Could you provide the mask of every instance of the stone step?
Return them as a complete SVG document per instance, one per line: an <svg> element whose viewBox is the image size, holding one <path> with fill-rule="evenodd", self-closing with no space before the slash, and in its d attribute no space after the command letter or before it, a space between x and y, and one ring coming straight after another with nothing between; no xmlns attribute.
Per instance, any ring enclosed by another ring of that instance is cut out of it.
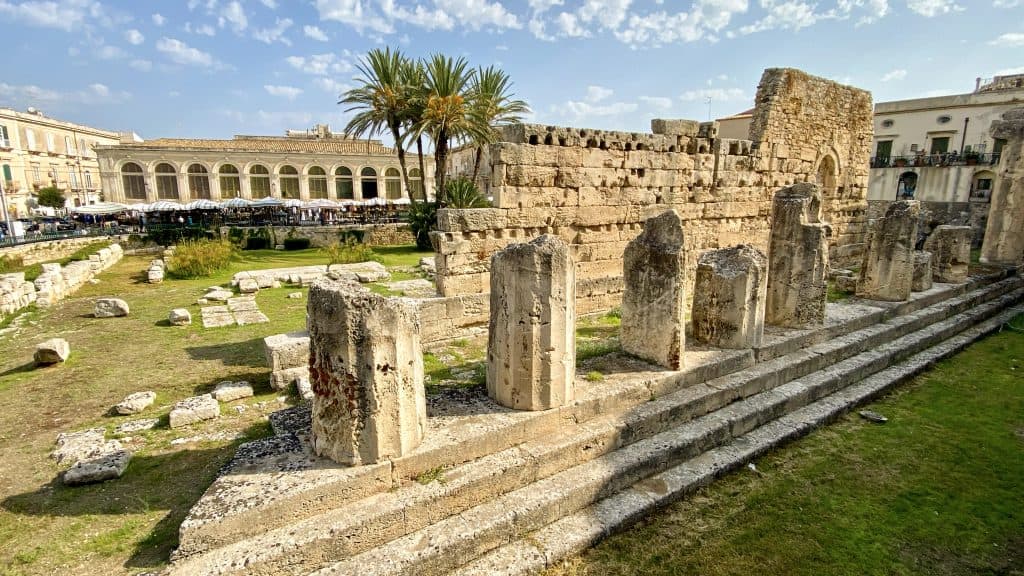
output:
<svg viewBox="0 0 1024 576"><path fill-rule="evenodd" d="M653 474L659 473L673 463L688 459L749 432L757 427L859 380L959 332L965 327L992 315L1024 297L1024 289L894 341L885 351L870 351L815 373L798 382L794 381L729 405L719 410L595 458L474 507L415 532L341 562L316 574L444 574L457 567L476 552L485 551L524 531L534 530Z"/></svg>
<svg viewBox="0 0 1024 576"><path fill-rule="evenodd" d="M359 553L481 503L653 435L723 407L733 401L766 391L898 337L1001 294L1020 284L1019 278L978 290L888 322L757 366L639 404L628 412L611 412L576 425L565 421L559 433L503 450L444 472L447 484L433 483L426 487L409 481L393 492L373 495L304 518L296 518L286 527L261 531L236 543L211 541L220 548L175 563L174 572L214 574L237 573L303 573L327 560ZM931 341L910 339L868 366L877 371L877 362L887 362L899 354L914 351ZM942 329L957 329L959 321Z"/></svg>
<svg viewBox="0 0 1024 576"><path fill-rule="evenodd" d="M776 447L805 435L921 373L936 362L958 353L975 341L1000 329L1003 324L1017 315L1016 311L1002 313L872 376L770 422L728 443L646 479L535 531L519 535L511 542L492 550L452 572L453 576L519 576L538 573L594 545L609 535L627 528L640 519L681 499L712 482L717 478L752 461Z"/></svg>

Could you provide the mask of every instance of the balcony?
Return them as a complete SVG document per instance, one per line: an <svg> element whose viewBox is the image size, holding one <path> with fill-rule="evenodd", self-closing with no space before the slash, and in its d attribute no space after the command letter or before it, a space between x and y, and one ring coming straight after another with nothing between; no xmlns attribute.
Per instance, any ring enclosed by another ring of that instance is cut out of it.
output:
<svg viewBox="0 0 1024 576"><path fill-rule="evenodd" d="M955 153L905 156L887 156L871 157L870 162L870 168L911 167L941 167L971 165L980 165L993 166L999 163L1000 153L966 153L962 155Z"/></svg>

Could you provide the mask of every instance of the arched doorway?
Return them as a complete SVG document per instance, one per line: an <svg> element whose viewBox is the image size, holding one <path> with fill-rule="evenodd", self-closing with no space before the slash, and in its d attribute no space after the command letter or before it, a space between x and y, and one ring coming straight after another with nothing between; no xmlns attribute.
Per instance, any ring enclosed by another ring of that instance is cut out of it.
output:
<svg viewBox="0 0 1024 576"><path fill-rule="evenodd" d="M902 173L899 177L897 187L897 200L912 199L914 198L918 181L918 175L914 172L909 171Z"/></svg>
<svg viewBox="0 0 1024 576"><path fill-rule="evenodd" d="M991 194L995 177L995 173L987 170L983 170L977 172L973 175L969 199L976 201L989 201L991 198Z"/></svg>
<svg viewBox="0 0 1024 576"><path fill-rule="evenodd" d="M194 163L187 168L189 190L191 198L200 199L208 199L211 197L209 176L208 171L202 164Z"/></svg>
<svg viewBox="0 0 1024 576"><path fill-rule="evenodd" d="M174 167L167 163L162 163L155 166L157 194L158 199L171 199L175 200L179 199L177 173Z"/></svg>
<svg viewBox="0 0 1024 576"><path fill-rule="evenodd" d="M223 164L219 170L219 179L221 198L235 198L241 196L239 171L238 168L231 164Z"/></svg>
<svg viewBox="0 0 1024 576"><path fill-rule="evenodd" d="M371 167L365 167L360 171L362 198L365 199L378 198L378 191L377 172Z"/></svg>
<svg viewBox="0 0 1024 576"><path fill-rule="evenodd" d="M121 170L122 176L122 185L125 197L127 199L146 200L146 188L144 175L142 167L138 164L133 162L128 162L122 166Z"/></svg>
<svg viewBox="0 0 1024 576"><path fill-rule="evenodd" d="M297 199L300 197L299 186L299 174L295 167L288 165L283 165L279 171L279 178L281 198L286 199Z"/></svg>
<svg viewBox="0 0 1024 576"><path fill-rule="evenodd" d="M310 198L315 199L326 199L328 195L327 178L326 171L322 168L318 166L314 166L309 169L309 176L308 181Z"/></svg>
<svg viewBox="0 0 1024 576"><path fill-rule="evenodd" d="M335 169L336 183L336 193L337 199L354 199L353 180L352 171L348 167L342 166Z"/></svg>

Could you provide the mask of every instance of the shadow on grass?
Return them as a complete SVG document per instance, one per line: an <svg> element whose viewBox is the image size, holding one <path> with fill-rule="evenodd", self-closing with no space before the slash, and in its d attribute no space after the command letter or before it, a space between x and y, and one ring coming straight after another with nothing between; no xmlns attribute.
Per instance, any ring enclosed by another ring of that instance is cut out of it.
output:
<svg viewBox="0 0 1024 576"><path fill-rule="evenodd" d="M33 360L24 364L12 368L0 373L0 377L23 373L31 372L40 369L44 369L48 366L39 366L38 368Z"/></svg>
<svg viewBox="0 0 1024 576"><path fill-rule="evenodd" d="M220 376L208 383L196 385L193 390L195 394L199 395L212 392L216 385L222 382L228 381L232 382L245 381L252 385L255 395L263 394L273 392L269 384L269 373L265 370L260 372L253 371L245 372L238 372Z"/></svg>
<svg viewBox="0 0 1024 576"><path fill-rule="evenodd" d="M168 327L172 326L169 320L167 319L162 319L155 322L154 321L154 326L161 327Z"/></svg>
<svg viewBox="0 0 1024 576"><path fill-rule="evenodd" d="M217 476L219 470L234 454L239 444L269 435L270 431L266 422L258 422L246 429L243 438L222 447L177 451L152 455L134 456L122 478L102 483L76 487L64 486L58 477L32 491L7 497L0 504L0 508L15 515L56 518L100 516L90 521L97 532L91 545L101 554L106 547L116 548L127 540L134 542L134 551L124 566L128 568L149 568L166 563L171 552L178 542L178 528L188 512ZM168 511L149 532L132 532L132 527L140 522L136 515L151 513L156 510Z"/></svg>
<svg viewBox="0 0 1024 576"><path fill-rule="evenodd" d="M221 360L227 366L265 367L265 357L262 338L254 338L249 340L237 342L230 342L212 345L187 347L186 351L192 360Z"/></svg>

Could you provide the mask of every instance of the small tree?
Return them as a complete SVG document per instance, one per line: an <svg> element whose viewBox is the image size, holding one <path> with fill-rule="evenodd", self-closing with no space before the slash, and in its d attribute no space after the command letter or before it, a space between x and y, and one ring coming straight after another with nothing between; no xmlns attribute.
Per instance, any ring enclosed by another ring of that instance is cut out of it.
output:
<svg viewBox="0 0 1024 576"><path fill-rule="evenodd" d="M63 192L55 187L46 187L40 189L37 193L37 203L41 206L51 207L57 210L65 208L66 199Z"/></svg>

